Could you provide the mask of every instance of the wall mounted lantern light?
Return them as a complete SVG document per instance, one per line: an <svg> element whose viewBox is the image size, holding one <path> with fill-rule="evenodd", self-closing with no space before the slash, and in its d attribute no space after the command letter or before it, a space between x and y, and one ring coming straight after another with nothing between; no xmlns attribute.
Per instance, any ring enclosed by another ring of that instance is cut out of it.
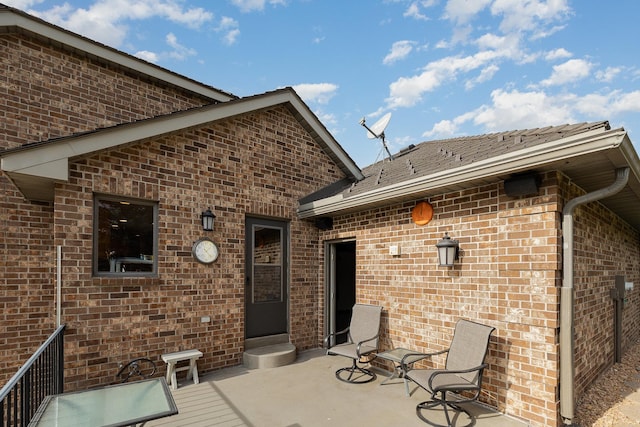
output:
<svg viewBox="0 0 640 427"><path fill-rule="evenodd" d="M447 232L444 236L436 245L438 252L439 266L453 267L454 263L458 258L459 248L459 242L450 238Z"/></svg>
<svg viewBox="0 0 640 427"><path fill-rule="evenodd" d="M212 231L213 229L215 216L211 210L211 208L206 209L208 210L202 212L201 217L202 226L204 231Z"/></svg>

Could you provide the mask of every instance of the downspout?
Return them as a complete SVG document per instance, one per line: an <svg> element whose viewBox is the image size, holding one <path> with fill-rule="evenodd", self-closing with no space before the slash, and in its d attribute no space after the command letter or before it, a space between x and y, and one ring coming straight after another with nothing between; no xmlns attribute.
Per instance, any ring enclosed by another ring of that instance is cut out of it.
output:
<svg viewBox="0 0 640 427"><path fill-rule="evenodd" d="M622 190L628 182L630 167L625 167L616 170L616 179L614 183L607 187L575 198L567 202L563 210L563 221L562 225L563 235L563 278L560 298L560 414L565 425L573 425L575 405L574 391L574 293L573 246L574 242L573 235L573 212L577 206L611 196Z"/></svg>

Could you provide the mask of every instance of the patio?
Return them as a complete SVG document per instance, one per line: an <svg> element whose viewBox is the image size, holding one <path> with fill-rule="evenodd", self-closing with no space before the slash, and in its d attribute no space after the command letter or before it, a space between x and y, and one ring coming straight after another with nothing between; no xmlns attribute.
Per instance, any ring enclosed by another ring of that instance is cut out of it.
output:
<svg viewBox="0 0 640 427"><path fill-rule="evenodd" d="M350 361L343 357L325 355L325 350L318 349L300 353L295 363L284 367L253 370L238 366L203 375L198 385L179 377L180 388L172 392L179 410L179 415L148 422L147 427L167 426L248 427L377 426L391 427L400 426L428 426L416 416L415 406L428 398L427 393L414 385L410 386L411 396L406 396L402 379L397 379L381 386L388 373L380 371L376 381L360 385L347 384L337 380L333 374L337 369L348 365ZM527 423L501 414L479 404L466 406L475 417L475 424L463 414L453 425L460 426L474 425L478 427L526 427ZM435 422L444 423L443 412L429 411L428 417Z"/></svg>

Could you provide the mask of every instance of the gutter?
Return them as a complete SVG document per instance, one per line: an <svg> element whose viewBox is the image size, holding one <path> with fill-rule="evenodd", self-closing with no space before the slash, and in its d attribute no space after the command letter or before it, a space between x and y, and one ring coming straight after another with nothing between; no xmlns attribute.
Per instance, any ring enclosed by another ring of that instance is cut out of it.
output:
<svg viewBox="0 0 640 427"><path fill-rule="evenodd" d="M614 183L606 187L570 200L564 207L562 228L563 232L563 275L560 304L560 414L565 425L572 425L575 411L574 382L575 369L574 364L574 282L573 259L574 252L573 247L574 242L573 235L573 215L575 208L580 205L599 200L616 194L626 186L629 178L630 167L616 169L616 179Z"/></svg>

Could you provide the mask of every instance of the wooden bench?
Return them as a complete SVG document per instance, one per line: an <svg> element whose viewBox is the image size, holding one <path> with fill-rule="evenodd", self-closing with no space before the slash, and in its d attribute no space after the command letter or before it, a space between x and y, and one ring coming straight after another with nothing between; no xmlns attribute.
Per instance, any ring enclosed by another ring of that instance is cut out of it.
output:
<svg viewBox="0 0 640 427"><path fill-rule="evenodd" d="M167 365L166 381L174 391L178 388L176 373L180 371L188 370L187 375L187 379L193 378L194 384L198 384L199 382L197 367L197 359L202 357L203 353L198 350L194 349L192 350L188 350L160 355L162 359ZM189 360L189 365L183 367L177 368L177 363Z"/></svg>

